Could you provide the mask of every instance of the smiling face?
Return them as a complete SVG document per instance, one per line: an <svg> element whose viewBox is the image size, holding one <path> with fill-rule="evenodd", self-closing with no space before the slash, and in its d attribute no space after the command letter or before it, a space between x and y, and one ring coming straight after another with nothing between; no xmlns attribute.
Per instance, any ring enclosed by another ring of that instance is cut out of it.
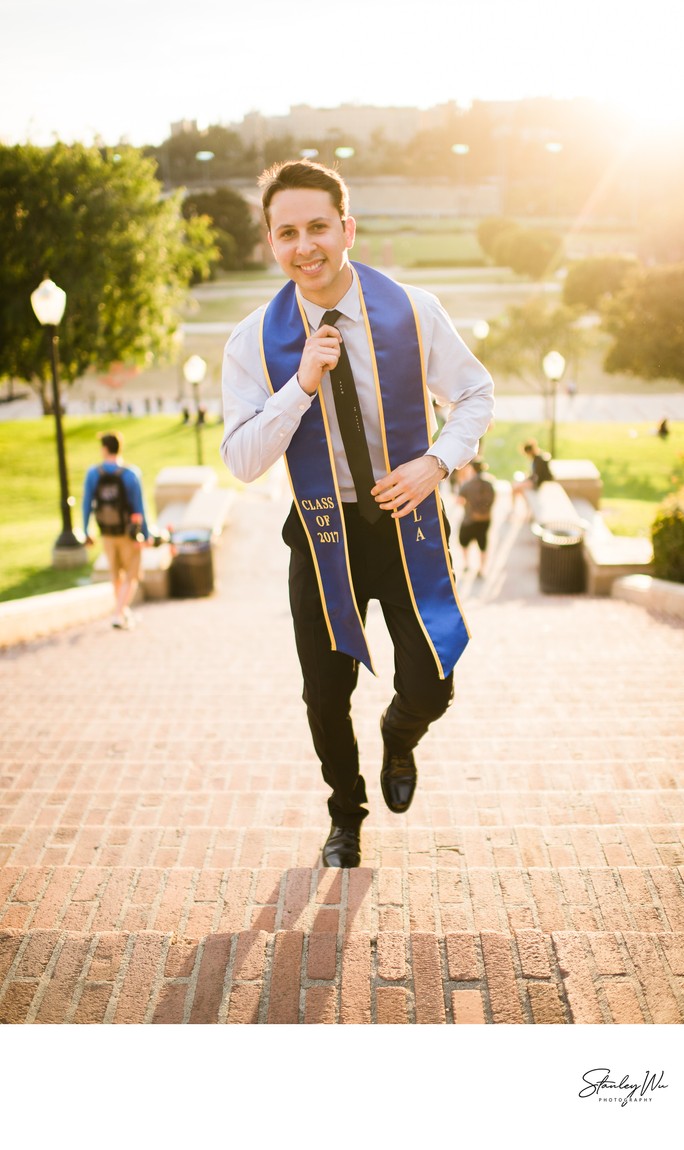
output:
<svg viewBox="0 0 684 1150"><path fill-rule="evenodd" d="M271 201L269 211L270 232L268 238L275 257L282 270L299 288L304 298L327 309L333 308L351 286L352 274L347 251L353 246L356 226L353 217L342 220L329 193L323 190L307 188L292 188L276 192Z"/></svg>

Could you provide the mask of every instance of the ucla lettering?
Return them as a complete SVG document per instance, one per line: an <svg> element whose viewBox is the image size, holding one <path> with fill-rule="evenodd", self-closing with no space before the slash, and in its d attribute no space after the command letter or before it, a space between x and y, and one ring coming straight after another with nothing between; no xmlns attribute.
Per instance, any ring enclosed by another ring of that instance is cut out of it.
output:
<svg viewBox="0 0 684 1150"><path fill-rule="evenodd" d="M419 527L418 529L416 539L417 542L425 539L425 537L421 529Z"/></svg>
<svg viewBox="0 0 684 1150"><path fill-rule="evenodd" d="M422 515L419 515L417 507L413 512L414 522L418 522L422 521Z"/></svg>

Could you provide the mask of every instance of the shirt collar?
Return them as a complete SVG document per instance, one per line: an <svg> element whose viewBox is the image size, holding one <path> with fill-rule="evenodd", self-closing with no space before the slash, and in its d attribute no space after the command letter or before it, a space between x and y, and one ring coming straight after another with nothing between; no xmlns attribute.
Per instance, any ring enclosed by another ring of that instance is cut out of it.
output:
<svg viewBox="0 0 684 1150"><path fill-rule="evenodd" d="M358 278L355 269L350 265L352 272L352 283L347 292L335 306L335 310L339 311L341 315L353 322L359 321L361 311ZM306 299L301 293L297 285L296 289L298 297L312 330L316 330L320 326L321 320L327 309Z"/></svg>

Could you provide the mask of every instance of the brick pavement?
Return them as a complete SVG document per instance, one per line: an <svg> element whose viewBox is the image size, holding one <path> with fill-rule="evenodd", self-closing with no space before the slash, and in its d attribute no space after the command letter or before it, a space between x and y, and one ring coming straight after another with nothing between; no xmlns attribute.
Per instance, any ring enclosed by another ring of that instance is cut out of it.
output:
<svg viewBox="0 0 684 1150"><path fill-rule="evenodd" d="M459 581L474 639L458 667L455 704L420 746L418 794L407 816L394 816L382 804L378 776L382 747L377 723L391 687L391 653L379 613L371 608L369 630L380 676L362 675L354 708L372 812L363 829L363 867L347 873L320 868L320 848L327 834L326 793L309 743L287 602L285 549L277 535L287 504L268 488L255 487L242 495L217 558L217 592L208 599L147 604L139 610L140 627L124 635L99 622L7 651L0 659L4 713L0 773L0 1021L51 1023L675 1023L684 1019L684 749L680 688L684 627L624 602L537 594L535 542L517 521L499 521L490 578L482 585Z"/></svg>

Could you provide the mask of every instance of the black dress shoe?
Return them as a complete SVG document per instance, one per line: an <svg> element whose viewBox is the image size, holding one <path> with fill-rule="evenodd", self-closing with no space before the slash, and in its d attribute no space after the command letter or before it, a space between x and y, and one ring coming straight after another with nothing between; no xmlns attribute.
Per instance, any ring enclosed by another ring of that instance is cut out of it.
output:
<svg viewBox="0 0 684 1150"><path fill-rule="evenodd" d="M353 828L339 827L332 823L328 838L322 850L323 867L355 868L360 866L361 859L360 828Z"/></svg>
<svg viewBox="0 0 684 1150"><path fill-rule="evenodd" d="M417 785L417 771L413 751L403 752L392 751L385 743L383 757L383 763L380 776L382 793L387 806L393 813L403 813L407 811L411 803Z"/></svg>

